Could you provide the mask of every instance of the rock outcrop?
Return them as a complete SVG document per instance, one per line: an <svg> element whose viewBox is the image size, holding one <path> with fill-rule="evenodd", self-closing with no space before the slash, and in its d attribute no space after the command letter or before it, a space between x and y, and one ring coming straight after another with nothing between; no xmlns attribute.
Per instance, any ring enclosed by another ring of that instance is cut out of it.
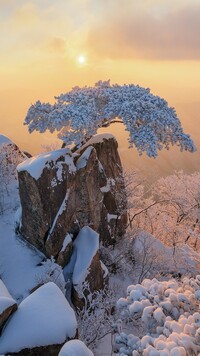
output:
<svg viewBox="0 0 200 356"><path fill-rule="evenodd" d="M90 145L80 156L76 163L77 170L76 179L76 192L75 196L76 202L76 216L81 228L86 225L89 225L93 230L97 231L99 227L101 219L101 208L103 199L103 195L101 191L101 179L99 169L99 162L97 157L96 150Z"/></svg>
<svg viewBox="0 0 200 356"><path fill-rule="evenodd" d="M127 220L126 207L126 198L124 186L122 166L120 160L117 149L117 143L115 139L112 135L96 135L89 141L80 150L73 154L70 150L64 148L60 150L51 152L30 158L18 166L19 187L22 211L21 235L40 250L48 257L52 256L63 266L68 262L71 251L70 245L65 243L66 236L69 234L75 238L82 227L88 225L100 234L100 240L105 245L112 244L116 237L124 233Z"/></svg>
<svg viewBox="0 0 200 356"><path fill-rule="evenodd" d="M116 236L123 235L125 232L125 228L127 224L127 202L123 174L123 170L120 158L118 152L118 145L117 141L108 135L106 139L103 133L102 135L98 135L98 138L94 137L84 146L91 145L95 148L97 156L101 166L101 176L106 177L106 184L100 188L103 193L103 203L101 213L101 223L99 229L100 235L100 239L103 241L104 245L108 245L112 243L112 239Z"/></svg>
<svg viewBox="0 0 200 356"><path fill-rule="evenodd" d="M67 228L71 222L71 218L75 209L74 200L71 196L74 191L74 179L76 170L71 152L66 149L61 149L50 153L46 153L36 157L30 158L18 166L19 182L19 188L22 207L22 222L21 233L28 241L50 257L55 256L62 247L64 239L67 234ZM54 240L52 244L48 241L54 230ZM61 221L63 211L66 211L65 220ZM47 242L47 249L45 245Z"/></svg>
<svg viewBox="0 0 200 356"><path fill-rule="evenodd" d="M82 228L74 242L74 247L72 259L74 260L74 264L72 267L72 301L75 307L81 309L87 302L87 295L104 288L105 280L103 265L99 257L99 234L97 233L89 227L87 226Z"/></svg>
<svg viewBox="0 0 200 356"><path fill-rule="evenodd" d="M21 151L17 145L5 135L0 134L0 149L3 148L4 152L4 158L7 162L7 164L18 164L24 160L28 157L25 152Z"/></svg>

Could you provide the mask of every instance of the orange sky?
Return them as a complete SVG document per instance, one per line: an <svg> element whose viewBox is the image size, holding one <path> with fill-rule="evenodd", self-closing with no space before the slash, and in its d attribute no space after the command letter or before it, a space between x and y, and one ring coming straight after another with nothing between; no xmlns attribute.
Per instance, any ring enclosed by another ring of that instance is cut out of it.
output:
<svg viewBox="0 0 200 356"><path fill-rule="evenodd" d="M110 79L112 83L132 83L151 88L153 93L166 98L171 106L175 106L180 114L184 113L184 108L189 107L188 116L180 117L186 127L198 127L199 119L196 114L199 103L200 83L200 0L194 0L66 0L36 0L32 1L18 0L0 0L0 28L1 34L0 57L0 132L7 135L22 147L34 153L39 152L41 143L48 144L53 140L49 135L33 134L29 136L23 122L28 107L38 99L42 101L53 101L53 97L77 85L92 85L97 81ZM79 64L77 60L79 55L84 55L87 61L83 64ZM196 120L194 126L193 116ZM192 107L196 108L194 113Z"/></svg>

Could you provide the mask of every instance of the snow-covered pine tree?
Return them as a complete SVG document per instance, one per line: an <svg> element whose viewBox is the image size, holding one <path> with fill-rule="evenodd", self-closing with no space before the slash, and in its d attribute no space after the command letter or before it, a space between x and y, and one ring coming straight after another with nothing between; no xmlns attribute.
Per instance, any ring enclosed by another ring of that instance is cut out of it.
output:
<svg viewBox="0 0 200 356"><path fill-rule="evenodd" d="M67 145L73 144L78 145L86 141L97 132L98 128L111 123L116 120L123 122L129 134L129 138L130 148L134 145L141 155L144 151L149 157L157 157L158 151L164 148L168 149L172 145L179 146L181 150L194 151L195 147L189 135L184 133L174 108L169 107L167 102L158 96L154 96L149 90L133 84L121 86L117 84L111 86L110 81L99 81L92 87L75 87L70 91L55 98L56 102L52 105L49 103L42 103L38 101L29 108L25 121L29 128L29 132L37 131L42 132L48 130L51 132L58 131L58 137L62 139Z"/></svg>

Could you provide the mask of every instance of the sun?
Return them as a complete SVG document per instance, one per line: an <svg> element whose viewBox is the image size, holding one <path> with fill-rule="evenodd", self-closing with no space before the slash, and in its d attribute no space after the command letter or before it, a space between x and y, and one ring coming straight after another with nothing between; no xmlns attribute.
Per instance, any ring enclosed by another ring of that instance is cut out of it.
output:
<svg viewBox="0 0 200 356"><path fill-rule="evenodd" d="M86 61L86 57L83 55L79 55L77 59L77 60L79 64L84 64Z"/></svg>

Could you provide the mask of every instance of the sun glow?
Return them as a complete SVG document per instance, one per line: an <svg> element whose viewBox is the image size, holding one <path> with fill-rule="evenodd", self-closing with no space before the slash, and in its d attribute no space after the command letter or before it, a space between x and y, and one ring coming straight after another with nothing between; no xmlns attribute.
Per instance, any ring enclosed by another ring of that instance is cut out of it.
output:
<svg viewBox="0 0 200 356"><path fill-rule="evenodd" d="M80 64L84 64L86 61L86 57L84 55L80 55L77 59L78 63Z"/></svg>

